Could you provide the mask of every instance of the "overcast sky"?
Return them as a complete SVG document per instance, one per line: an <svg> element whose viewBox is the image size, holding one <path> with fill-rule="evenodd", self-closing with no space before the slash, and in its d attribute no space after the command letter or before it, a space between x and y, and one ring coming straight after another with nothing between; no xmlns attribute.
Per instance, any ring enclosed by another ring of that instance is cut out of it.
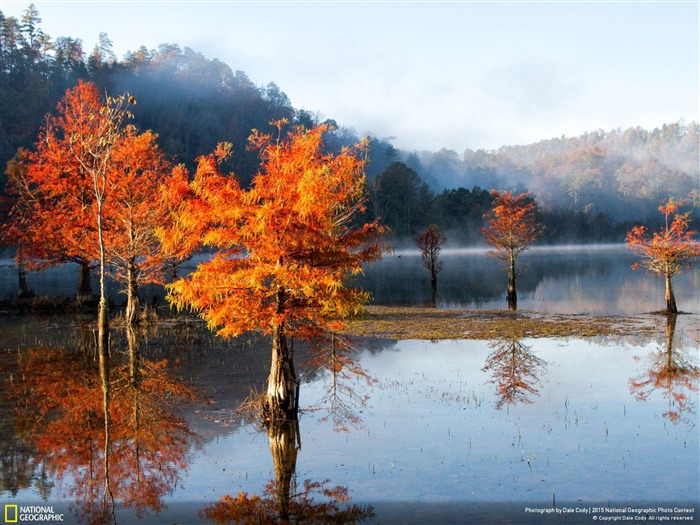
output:
<svg viewBox="0 0 700 525"><path fill-rule="evenodd" d="M402 149L419 150L496 148L505 144L525 144L562 135L575 136L588 131L640 126L649 129L677 120L698 121L700 84L700 2L621 2L365 2L160 1L73 2L36 0L44 31L54 39L62 35L82 39L87 53L91 52L101 31L107 33L119 58L142 45L152 49L163 43L175 43L226 63L234 70L243 70L258 86L273 81L289 96L293 105L335 120L342 125L382 138L395 137L392 144ZM6 16L20 17L29 1L0 0L0 8Z"/></svg>

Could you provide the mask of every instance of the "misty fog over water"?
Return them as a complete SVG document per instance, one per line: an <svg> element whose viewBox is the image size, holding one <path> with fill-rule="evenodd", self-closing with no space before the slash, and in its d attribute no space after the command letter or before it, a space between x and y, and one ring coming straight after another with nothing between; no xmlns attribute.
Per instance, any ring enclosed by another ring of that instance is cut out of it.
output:
<svg viewBox="0 0 700 525"><path fill-rule="evenodd" d="M622 244L543 246L533 248L518 257L518 266L525 271L518 278L518 309L571 314L580 313L630 315L662 310L664 303L664 280L642 269L634 270L630 267L636 260L634 254ZM484 247L445 248L441 254L443 269L438 275L437 306L443 308L506 309L506 274L500 262L488 256ZM392 254L385 255L382 261L367 267L364 274L354 279L353 284L372 292L373 304L430 306L431 296L430 279L417 250L398 249ZM28 285L38 295L74 297L78 275L75 266L66 265L41 272L30 272L27 276ZM696 313L700 312L700 268L696 265L673 278L679 310ZM0 260L0 299L16 298L17 276L12 259ZM161 286L149 285L139 289L142 300L164 304L164 292ZM117 286L112 283L110 293L116 302L124 301ZM194 260L189 266L190 271L195 264Z"/></svg>

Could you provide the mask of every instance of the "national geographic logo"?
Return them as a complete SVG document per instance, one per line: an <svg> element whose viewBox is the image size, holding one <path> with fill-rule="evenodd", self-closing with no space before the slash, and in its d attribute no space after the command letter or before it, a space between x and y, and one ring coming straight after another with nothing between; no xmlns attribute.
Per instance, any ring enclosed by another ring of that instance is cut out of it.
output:
<svg viewBox="0 0 700 525"><path fill-rule="evenodd" d="M21 506L17 504L4 504L4 523L10 524L15 523L44 522L64 522L64 515L61 513L57 513L53 510L53 506Z"/></svg>

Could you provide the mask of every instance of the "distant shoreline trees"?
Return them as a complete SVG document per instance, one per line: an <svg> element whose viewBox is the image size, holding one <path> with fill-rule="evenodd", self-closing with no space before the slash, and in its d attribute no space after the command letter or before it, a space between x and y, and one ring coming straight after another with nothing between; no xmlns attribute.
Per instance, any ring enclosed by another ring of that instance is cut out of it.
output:
<svg viewBox="0 0 700 525"><path fill-rule="evenodd" d="M578 137L561 137L527 145L505 146L493 151L477 150L401 151L386 140L370 138L366 170L371 205L366 212L366 219L381 217L396 235L412 239L430 224L435 224L455 242L465 244L479 242L483 215L490 206L488 189L505 187L517 193L528 191L537 199L547 231L539 242L623 242L633 222L653 223L660 200L686 198L696 217L700 216L700 191L697 187L700 125L680 120L649 131L638 128L588 132ZM258 169L261 160L246 145L251 128L270 132L269 122L282 119L309 128L320 123L310 111L295 108L283 90L273 82L259 87L245 74L216 59L208 59L196 51L167 42L154 49L138 47L120 59L114 55L109 37L102 33L93 51L86 50L79 39L63 36L53 39L41 31L41 18L37 9L31 5L20 20L0 14L0 193L5 185L4 168L20 148L31 148L47 112L51 112L66 90L75 86L79 79L94 82L102 93L130 93L140 102L132 110L136 127L152 130L167 160L194 169L194 159L213 150L221 139L232 143L232 153L223 169L236 172L246 187ZM336 153L360 140L353 130L339 126L327 135L324 148ZM404 184L394 190L386 178L397 169L414 172L413 191L403 194ZM0 197L0 221L8 210L7 199Z"/></svg>

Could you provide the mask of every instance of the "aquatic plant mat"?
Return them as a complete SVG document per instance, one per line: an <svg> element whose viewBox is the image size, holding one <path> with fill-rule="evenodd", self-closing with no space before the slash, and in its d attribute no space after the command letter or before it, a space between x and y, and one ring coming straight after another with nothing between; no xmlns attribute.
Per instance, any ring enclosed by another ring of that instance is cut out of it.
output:
<svg viewBox="0 0 700 525"><path fill-rule="evenodd" d="M637 316L597 316L585 314L561 314L526 311L443 309L384 306L368 306L364 313L349 322L347 333L353 336L369 336L393 339L426 339L430 340L453 339L490 339L502 337L525 338L548 337L579 337L639 335L643 333L657 333L665 327L666 317L656 314L644 314Z"/></svg>

